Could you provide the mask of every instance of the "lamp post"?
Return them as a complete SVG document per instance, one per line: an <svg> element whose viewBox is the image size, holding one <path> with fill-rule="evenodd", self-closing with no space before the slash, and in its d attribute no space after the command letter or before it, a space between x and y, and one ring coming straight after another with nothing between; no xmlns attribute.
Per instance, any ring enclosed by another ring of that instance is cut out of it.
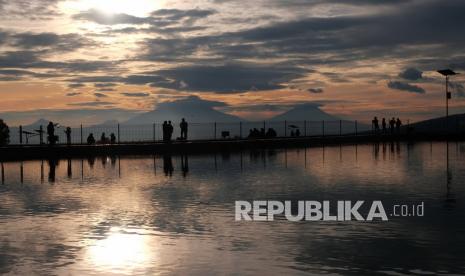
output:
<svg viewBox="0 0 465 276"><path fill-rule="evenodd" d="M457 75L458 73L455 72L450 69L444 69L442 70L438 70L437 72L446 77L446 121L447 121L449 113L448 109L449 105L448 103L451 98L451 94L448 89L449 85L449 76Z"/></svg>
<svg viewBox="0 0 465 276"><path fill-rule="evenodd" d="M449 118L448 120L449 112L449 99L451 99L451 92L449 92L449 76L457 75L459 73L457 73L450 69L445 69L441 70L436 71L445 77L446 79L446 132L449 132L449 122L448 124Z"/></svg>

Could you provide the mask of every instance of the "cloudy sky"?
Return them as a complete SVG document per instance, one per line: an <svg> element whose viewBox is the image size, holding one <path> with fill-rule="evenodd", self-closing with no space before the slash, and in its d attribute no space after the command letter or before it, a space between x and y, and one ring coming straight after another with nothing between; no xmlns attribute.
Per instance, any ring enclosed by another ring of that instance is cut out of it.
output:
<svg viewBox="0 0 465 276"><path fill-rule="evenodd" d="M434 70L451 67L461 73L465 68L465 15L465 0L258 0L252 1L230 0L16 0L0 0L0 115L15 123L25 123L51 115L87 122L103 121L109 118L124 120L136 112L154 109L159 104L192 96L208 101L222 102L222 111L249 119L269 118L298 104L316 102L327 112L347 118L366 119L375 115L388 116L398 115L414 121L444 114L444 80ZM465 77L460 75L453 78L452 113L465 112Z"/></svg>

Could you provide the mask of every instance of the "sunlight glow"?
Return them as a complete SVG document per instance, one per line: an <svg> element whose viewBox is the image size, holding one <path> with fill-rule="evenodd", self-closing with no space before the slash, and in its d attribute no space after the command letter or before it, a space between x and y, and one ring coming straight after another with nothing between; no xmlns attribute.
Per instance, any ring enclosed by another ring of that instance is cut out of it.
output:
<svg viewBox="0 0 465 276"><path fill-rule="evenodd" d="M89 247L89 257L92 263L101 269L108 270L120 270L118 269L130 270L142 267L148 262L153 261L151 254L149 254L149 249L147 245L148 241L145 235L120 233L119 231L114 231L106 238L98 241L93 245Z"/></svg>
<svg viewBox="0 0 465 276"><path fill-rule="evenodd" d="M161 8L161 0L79 0L77 1L69 1L65 3L65 9L71 10L75 12L88 10L93 9L99 10L101 12L109 15L123 13L135 16L146 16L154 10Z"/></svg>

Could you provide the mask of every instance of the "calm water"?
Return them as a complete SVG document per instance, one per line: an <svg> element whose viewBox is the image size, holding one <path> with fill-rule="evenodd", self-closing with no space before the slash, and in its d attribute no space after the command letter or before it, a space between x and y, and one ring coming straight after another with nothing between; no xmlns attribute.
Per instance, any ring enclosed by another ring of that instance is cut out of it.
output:
<svg viewBox="0 0 465 276"><path fill-rule="evenodd" d="M442 274L463 274L465 270L465 144L449 143L447 152L445 143L423 143L414 145L400 144L349 146L235 153L227 155L179 156L108 157L92 159L52 160L3 163L3 180L0 188L0 273L23 275L62 275L175 274L179 275L242 274L361 274L365 275ZM304 222L291 222L281 219L271 222L235 222L234 217L234 201L253 200L382 200L385 207L398 203L425 203L425 217L390 217L388 222Z"/></svg>

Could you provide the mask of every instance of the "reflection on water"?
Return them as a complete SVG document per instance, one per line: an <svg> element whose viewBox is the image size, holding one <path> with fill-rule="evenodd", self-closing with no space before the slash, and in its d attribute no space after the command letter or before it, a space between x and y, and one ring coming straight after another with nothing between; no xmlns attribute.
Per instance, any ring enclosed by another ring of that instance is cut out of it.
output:
<svg viewBox="0 0 465 276"><path fill-rule="evenodd" d="M261 150L210 155L174 155L122 157L112 156L83 159L50 160L1 163L0 208L0 272L18 275L43 274L86 274L181 274L195 275L216 274L384 274L393 275L433 273L460 274L465 270L465 223L463 219L465 196L464 180L465 144L457 143L383 143L371 145L342 146L285 150ZM271 222L234 222L234 200L259 200L382 200L384 205L425 202L425 217L390 218L389 222L290 222L283 220Z"/></svg>

